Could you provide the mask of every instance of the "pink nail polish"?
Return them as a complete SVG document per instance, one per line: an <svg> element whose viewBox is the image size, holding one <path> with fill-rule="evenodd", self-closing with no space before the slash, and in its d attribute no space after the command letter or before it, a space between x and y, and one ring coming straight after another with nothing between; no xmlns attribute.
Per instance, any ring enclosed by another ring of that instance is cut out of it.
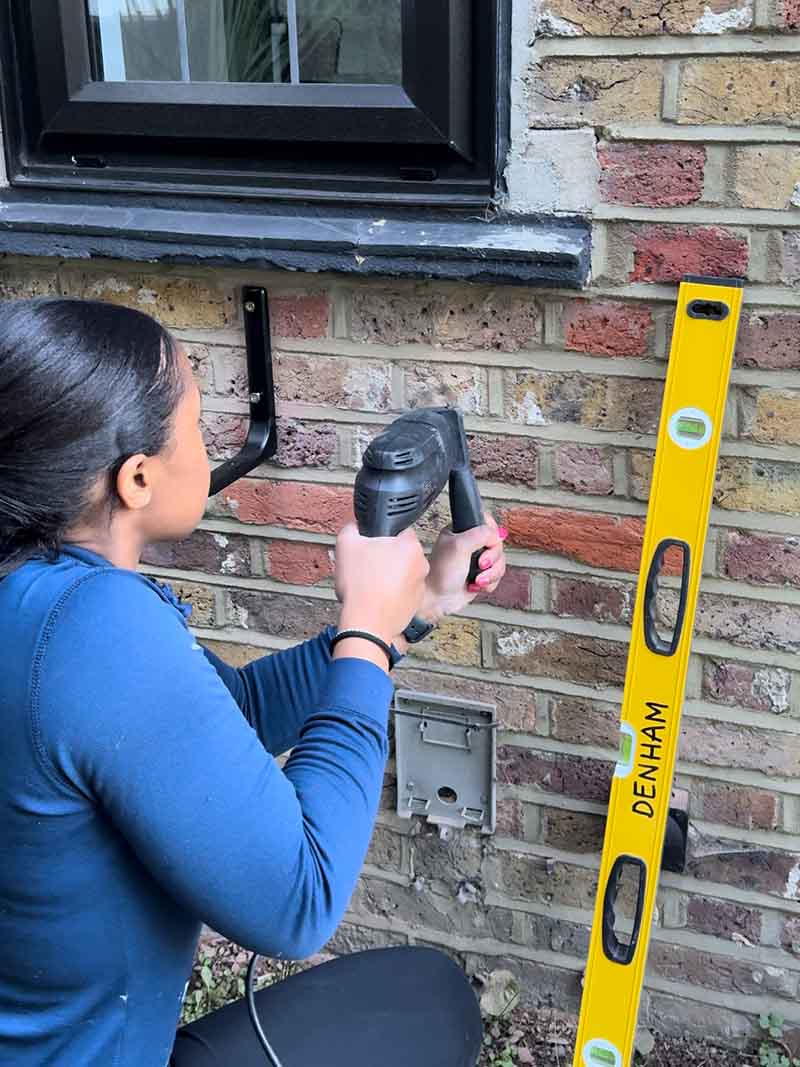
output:
<svg viewBox="0 0 800 1067"><path fill-rule="evenodd" d="M508 538L509 534L509 530L504 527L498 527L498 534L501 540L504 541Z"/></svg>
<svg viewBox="0 0 800 1067"><path fill-rule="evenodd" d="M492 564L492 559L484 558L479 561L479 565L481 570L486 570L490 568Z"/></svg>

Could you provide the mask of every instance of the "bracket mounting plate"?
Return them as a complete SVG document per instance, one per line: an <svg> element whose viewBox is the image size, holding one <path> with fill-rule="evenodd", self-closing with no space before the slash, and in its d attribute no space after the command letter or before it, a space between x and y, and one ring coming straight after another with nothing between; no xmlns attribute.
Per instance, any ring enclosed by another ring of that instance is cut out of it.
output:
<svg viewBox="0 0 800 1067"><path fill-rule="evenodd" d="M496 808L496 706L433 694L398 690L394 697L397 780L397 814L405 818L424 814L428 822L454 827L477 826L485 833L494 833Z"/></svg>

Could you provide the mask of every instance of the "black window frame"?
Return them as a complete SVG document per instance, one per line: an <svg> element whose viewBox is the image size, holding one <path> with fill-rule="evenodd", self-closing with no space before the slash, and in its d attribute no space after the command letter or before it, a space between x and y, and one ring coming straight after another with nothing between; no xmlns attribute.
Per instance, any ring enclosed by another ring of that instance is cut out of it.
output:
<svg viewBox="0 0 800 1067"><path fill-rule="evenodd" d="M89 32L83 0L0 0L0 27L4 123L10 180L13 186L212 196L473 207L494 199L507 143L509 67L510 0L403 0L403 86L149 82L100 82L91 80Z"/></svg>

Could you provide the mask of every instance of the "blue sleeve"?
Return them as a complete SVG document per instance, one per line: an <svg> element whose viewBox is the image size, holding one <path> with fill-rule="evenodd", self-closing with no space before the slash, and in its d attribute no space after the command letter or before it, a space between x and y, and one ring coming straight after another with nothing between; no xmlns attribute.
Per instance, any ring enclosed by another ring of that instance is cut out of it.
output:
<svg viewBox="0 0 800 1067"><path fill-rule="evenodd" d="M392 686L387 676L371 662L344 658L331 662L312 710L307 715L292 755L282 770L236 707L233 698L177 613L132 572L104 570L83 579L51 619L34 686L42 705L33 711L41 731L41 748L56 774L101 807L153 877L194 915L236 942L266 955L304 958L324 945L343 915L362 865L376 817L387 750L386 729Z"/></svg>
<svg viewBox="0 0 800 1067"><path fill-rule="evenodd" d="M329 627L318 636L295 647L261 657L241 669L233 668L206 648L205 653L248 721L256 731L263 745L275 756L296 745L302 727L310 711L315 705L332 661L330 643L335 628Z"/></svg>

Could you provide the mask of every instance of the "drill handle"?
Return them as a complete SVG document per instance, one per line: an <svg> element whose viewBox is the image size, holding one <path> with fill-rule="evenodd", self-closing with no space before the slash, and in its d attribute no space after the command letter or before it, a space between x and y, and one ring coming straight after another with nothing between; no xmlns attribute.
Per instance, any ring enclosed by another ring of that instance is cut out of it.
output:
<svg viewBox="0 0 800 1067"><path fill-rule="evenodd" d="M449 480L449 494L453 533L460 533L484 524L483 506L475 478L470 466L467 464L452 471ZM471 584L480 572L478 561L484 549L479 549L472 554L470 566L465 584Z"/></svg>

